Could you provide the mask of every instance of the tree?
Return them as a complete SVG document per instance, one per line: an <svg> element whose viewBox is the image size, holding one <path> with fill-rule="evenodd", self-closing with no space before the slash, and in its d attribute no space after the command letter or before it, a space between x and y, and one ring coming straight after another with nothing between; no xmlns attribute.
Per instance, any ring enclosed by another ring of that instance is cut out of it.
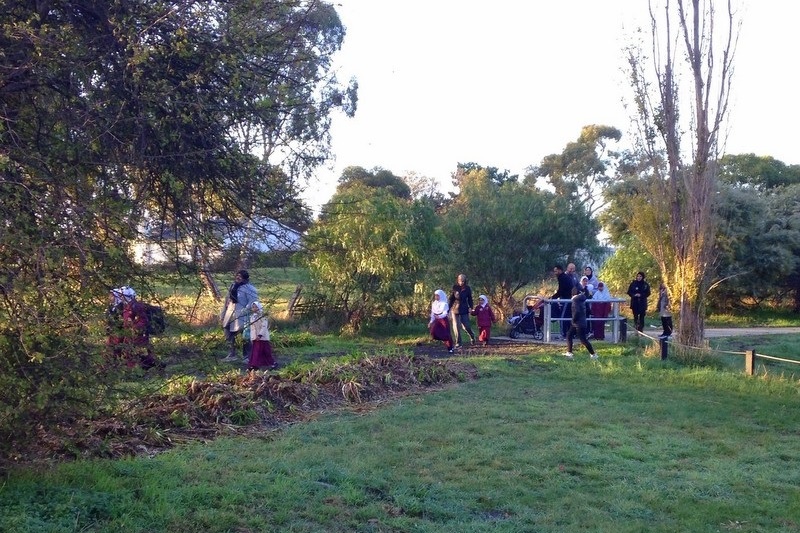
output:
<svg viewBox="0 0 800 533"><path fill-rule="evenodd" d="M331 68L333 54L340 48L345 31L333 7L325 2L284 0L211 2L168 0L31 2L8 0L0 13L0 219L0 342L4 376L14 376L19 388L7 387L0 424L30 410L46 415L49 407L67 405L65 387L80 397L79 390L61 384L87 379L85 358L93 352L88 331L110 288L135 281L140 289L146 281L131 262L130 245L147 216L174 229L174 235L192 235L201 246L213 241L214 218L238 225L260 211L286 204L296 187L275 187L274 179L300 180L328 157L330 117L336 111L354 112L357 85L341 86ZM59 334L57 339L41 337L43 325Z"/></svg>
<svg viewBox="0 0 800 533"><path fill-rule="evenodd" d="M309 231L306 239L308 250L306 261L319 290L333 306L342 309L349 330L358 331L363 323L390 311L392 303L399 298L412 295L417 281L425 272L427 252L436 247L437 235L433 209L427 202L401 199L389 189L348 182L340 186L329 202L323 207L320 219Z"/></svg>
<svg viewBox="0 0 800 533"><path fill-rule="evenodd" d="M730 2L722 12L715 10L719 2L694 0L665 0L661 14L657 14L653 2L649 2L652 57L647 57L641 46L632 45L628 51L629 70L635 104L638 147L649 162L651 170L658 179L646 192L647 200L654 209L633 211L630 221L630 228L655 258L678 308L677 335L681 342L696 346L703 340L705 294L708 287L714 248L713 211L721 128L727 115L738 26Z"/></svg>
<svg viewBox="0 0 800 533"><path fill-rule="evenodd" d="M402 178L396 176L389 171L381 168L376 168L369 172L361 166L350 166L343 170L339 182L338 191L344 191L352 187L363 186L374 189L384 189L392 195L402 199L411 200L411 189Z"/></svg>
<svg viewBox="0 0 800 533"><path fill-rule="evenodd" d="M439 281L452 280L457 271L467 273L473 286L486 294L497 308L508 308L511 298L523 287L531 283L542 281L549 273L554 264L574 256L577 250L589 249L596 244L597 227L583 207L555 194L539 190L510 179L496 179L496 169L477 166L459 174L460 192L442 215L442 231L447 245L445 251L439 255L439 272L444 275Z"/></svg>
<svg viewBox="0 0 800 533"><path fill-rule="evenodd" d="M800 183L800 165L788 165L769 156L757 156L753 154L739 154L735 155L727 154L720 159L719 166L719 178L721 182L762 191L768 190L783 185L788 185Z"/></svg>
<svg viewBox="0 0 800 533"><path fill-rule="evenodd" d="M591 215L595 215L603 208L602 191L612 180L612 173L608 171L613 169L616 153L608 149L608 141L620 141L622 133L614 127L598 125L583 126L579 139L567 144L561 154L551 154L544 157L539 165L530 167L524 181L533 186L539 178L545 178L557 194L584 205Z"/></svg>

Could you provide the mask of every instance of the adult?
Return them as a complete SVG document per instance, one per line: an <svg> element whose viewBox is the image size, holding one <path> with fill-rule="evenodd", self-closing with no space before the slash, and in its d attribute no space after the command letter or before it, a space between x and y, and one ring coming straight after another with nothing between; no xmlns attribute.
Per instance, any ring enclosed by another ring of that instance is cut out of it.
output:
<svg viewBox="0 0 800 533"><path fill-rule="evenodd" d="M577 286L579 282L579 277L576 270L576 265L573 263L568 263L567 267L566 272L569 275L573 282L573 286Z"/></svg>
<svg viewBox="0 0 800 533"><path fill-rule="evenodd" d="M147 306L136 298L136 293L132 287L124 287L122 291L122 320L124 336L123 341L123 353L128 367L135 367L137 358L140 367L146 370L156 366L165 367L163 363L158 363L153 354L148 327L149 320L147 312Z"/></svg>
<svg viewBox="0 0 800 533"><path fill-rule="evenodd" d="M253 303L258 300L257 289L249 282L250 276L246 270L239 270L235 275L235 279L228 291L221 315L221 321L225 336L225 339L229 346L229 355L222 360L226 362L237 362L236 349L236 339L248 323L250 310ZM249 360L251 341L243 339L242 358L245 362Z"/></svg>
<svg viewBox="0 0 800 533"><path fill-rule="evenodd" d="M647 309L647 299L651 293L650 285L645 281L645 272L638 271L635 278L630 284L627 293L631 300L630 307L633 314L634 324L637 331L642 332L644 328L644 322Z"/></svg>
<svg viewBox="0 0 800 533"><path fill-rule="evenodd" d="M608 317L611 309L611 296L604 282L599 281L591 301L592 314L593 320L591 326L593 337L598 340L605 340L605 320L600 320Z"/></svg>
<svg viewBox="0 0 800 533"><path fill-rule="evenodd" d="M595 287L589 283L588 277L584 275L580 279L578 287L579 292L581 292L585 295L586 299L585 308L585 313L587 320L591 315L591 311L590 304L588 300L591 299L595 291ZM589 329L587 332L587 338L593 336L593 331Z"/></svg>
<svg viewBox="0 0 800 533"><path fill-rule="evenodd" d="M573 345L574 337L577 335L580 341L588 350L591 359L598 359L598 356L587 336L587 321L585 312L586 306L586 293L577 288L573 288L571 299L572 303L571 308L572 310L570 327L567 334L567 352L564 354L567 359L573 359Z"/></svg>
<svg viewBox="0 0 800 533"><path fill-rule="evenodd" d="M658 337L661 339L667 338L671 336L673 331L673 326L672 315L670 307L670 302L667 287L662 282L659 287L659 297L657 303L657 308L662 326L662 334Z"/></svg>
<svg viewBox="0 0 800 533"><path fill-rule="evenodd" d="M474 345L475 339L475 335L470 324L470 313L473 307L473 298L471 289L464 274L458 274L456 282L453 286L448 302L450 310L452 333L453 340L456 342L455 348L460 348L462 344L461 330L463 329L470 337L470 343Z"/></svg>
<svg viewBox="0 0 800 533"><path fill-rule="evenodd" d="M449 325L447 320L449 311L448 298L446 293L441 289L436 289L431 305L430 319L428 325L429 331L433 339L443 341L449 353L453 353L453 342Z"/></svg>
<svg viewBox="0 0 800 533"><path fill-rule="evenodd" d="M562 265L558 264L554 267L553 272L556 277L558 285L556 292L551 297L551 299L568 300L567 302L552 302L551 313L553 319L560 319L560 325L561 337L565 338L570 327L569 319L571 312L571 305L569 301L572 295L572 290L575 286L573 279L564 269Z"/></svg>

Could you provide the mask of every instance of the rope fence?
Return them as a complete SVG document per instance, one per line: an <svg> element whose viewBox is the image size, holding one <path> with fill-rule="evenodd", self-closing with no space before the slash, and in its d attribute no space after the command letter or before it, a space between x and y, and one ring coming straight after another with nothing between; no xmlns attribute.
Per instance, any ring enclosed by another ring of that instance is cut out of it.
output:
<svg viewBox="0 0 800 533"><path fill-rule="evenodd" d="M791 359L758 353L754 350L738 351L733 351L714 349L707 347L698 347L681 344L668 338L656 338L634 329L638 336L659 344L661 351L661 360L667 359L668 353L670 347L688 350L694 350L701 351L705 353L714 353L741 356L744 356L745 371L746 375L754 375L755 371L755 364L758 359L791 364L800 364L800 360Z"/></svg>

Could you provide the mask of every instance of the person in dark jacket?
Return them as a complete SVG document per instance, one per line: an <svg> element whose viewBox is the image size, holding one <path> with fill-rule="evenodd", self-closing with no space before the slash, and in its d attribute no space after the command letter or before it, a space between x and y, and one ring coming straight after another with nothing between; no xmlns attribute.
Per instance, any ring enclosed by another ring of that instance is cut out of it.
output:
<svg viewBox="0 0 800 533"><path fill-rule="evenodd" d="M596 360L598 356L591 343L587 338L587 332L588 330L586 312L586 292L582 291L577 288L572 288L571 307L572 315L570 327L567 333L567 352L564 354L567 359L572 359L574 355L572 354L574 337L577 335L580 341L588 350L591 359Z"/></svg>
<svg viewBox="0 0 800 533"><path fill-rule="evenodd" d="M631 299L630 307L633 314L634 324L637 331L642 332L644 327L644 322L648 304L647 299L650 295L651 291L649 284L645 280L645 276L644 272L640 271L636 274L636 278L630 283L627 293Z"/></svg>
<svg viewBox="0 0 800 533"><path fill-rule="evenodd" d="M555 266L553 271L557 279L558 287L555 293L551 297L551 299L558 299L569 300L572 294L572 290L575 286L572 276L565 272L563 266L559 264ZM552 302L551 315L553 319L560 319L560 329L562 338L565 338L570 327L570 322L568 318L571 312L570 309L571 304L568 302Z"/></svg>
<svg viewBox="0 0 800 533"><path fill-rule="evenodd" d="M469 335L471 344L475 343L475 336L470 324L470 313L473 307L473 300L471 288L467 283L467 277L463 274L457 275L457 282L453 286L448 302L450 308L450 312L452 332L453 339L456 343L455 347L460 348L462 343L461 332L462 328Z"/></svg>

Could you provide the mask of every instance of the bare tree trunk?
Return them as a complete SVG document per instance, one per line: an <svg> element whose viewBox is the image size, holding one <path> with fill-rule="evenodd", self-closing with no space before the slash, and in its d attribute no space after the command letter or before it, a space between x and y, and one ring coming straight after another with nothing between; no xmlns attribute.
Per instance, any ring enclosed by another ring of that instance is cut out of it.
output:
<svg viewBox="0 0 800 533"><path fill-rule="evenodd" d="M215 301L220 302L222 299L218 286L213 277L207 257L199 245L196 245L194 249L194 259L199 268L199 276L202 284Z"/></svg>
<svg viewBox="0 0 800 533"><path fill-rule="evenodd" d="M720 128L727 115L728 98L732 77L732 62L739 25L734 21L731 3L726 2L726 24L716 25L718 18L713 0L664 0L663 18L654 12L654 0L649 1L654 73L646 72L645 54L633 47L629 52L629 62L634 89L641 146L657 182L649 191L644 211L663 211L646 215L636 214L632 219L631 228L658 263L673 301L678 303L677 337L683 343L696 346L702 342L704 330L705 295L711 274L714 228L713 216ZM713 31L719 28L725 33L722 40ZM692 103L681 107L681 95ZM682 137L688 133L692 143L687 143ZM721 58L716 55L721 47ZM648 81L654 75L655 83Z"/></svg>

